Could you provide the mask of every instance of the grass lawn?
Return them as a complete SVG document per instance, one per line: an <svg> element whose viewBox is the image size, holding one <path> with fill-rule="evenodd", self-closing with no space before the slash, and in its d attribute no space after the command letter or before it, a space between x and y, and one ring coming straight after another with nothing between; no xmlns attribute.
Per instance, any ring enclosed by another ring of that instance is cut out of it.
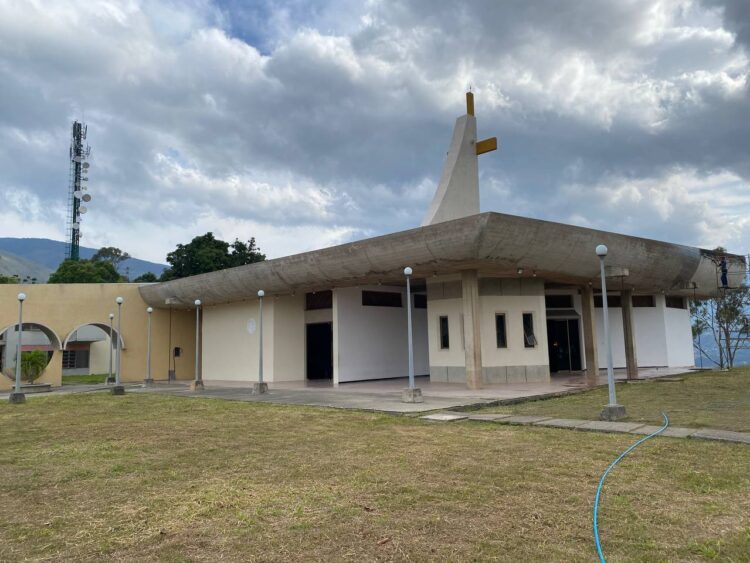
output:
<svg viewBox="0 0 750 563"><path fill-rule="evenodd" d="M615 455L636 439L632 436L466 422L437 425L412 418L357 412L139 394L120 397L97 393L33 398L24 405L0 405L0 560L164 560L169 561L412 560L592 561L596 558L591 535L591 509L598 477ZM718 558L747 561L750 556L750 446L664 438L648 442L611 473L603 494L601 525L605 553L613 560L661 561Z"/></svg>
<svg viewBox="0 0 750 563"><path fill-rule="evenodd" d="M62 376L62 385L80 384L102 384L106 382L107 374L90 374L88 375L66 375Z"/></svg>
<svg viewBox="0 0 750 563"><path fill-rule="evenodd" d="M626 407L629 421L662 424L661 411L667 412L672 426L707 427L750 432L750 367L741 367L728 372L707 372L678 376L684 380L679 382L661 382L654 380L616 386L617 400ZM481 412L492 412L547 415L565 418L598 419L603 406L608 403L608 393L605 387L570 396L522 403L485 409Z"/></svg>

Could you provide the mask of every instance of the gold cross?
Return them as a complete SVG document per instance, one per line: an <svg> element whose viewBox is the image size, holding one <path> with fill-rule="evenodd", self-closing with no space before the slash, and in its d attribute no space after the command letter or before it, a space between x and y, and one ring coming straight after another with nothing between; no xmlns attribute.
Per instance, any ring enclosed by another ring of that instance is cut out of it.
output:
<svg viewBox="0 0 750 563"><path fill-rule="evenodd" d="M476 154L479 155L496 150L497 148L497 137L493 137L477 142L475 146L476 148ZM466 92L467 115L474 116L474 100L472 92Z"/></svg>

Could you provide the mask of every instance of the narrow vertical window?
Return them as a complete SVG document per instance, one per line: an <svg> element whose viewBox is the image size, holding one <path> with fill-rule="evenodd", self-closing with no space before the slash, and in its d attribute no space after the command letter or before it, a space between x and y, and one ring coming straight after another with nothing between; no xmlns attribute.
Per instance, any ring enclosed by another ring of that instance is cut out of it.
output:
<svg viewBox="0 0 750 563"><path fill-rule="evenodd" d="M506 323L505 314L496 314L495 318L496 332L496 340L497 348L507 348Z"/></svg>
<svg viewBox="0 0 750 563"><path fill-rule="evenodd" d="M448 316L440 316L439 319L440 346L441 349L448 349L450 344L449 339L449 333Z"/></svg>
<svg viewBox="0 0 750 563"><path fill-rule="evenodd" d="M524 340L524 344L526 348L533 348L536 346L537 342L536 338L534 334L533 319L532 313L523 313L523 322Z"/></svg>

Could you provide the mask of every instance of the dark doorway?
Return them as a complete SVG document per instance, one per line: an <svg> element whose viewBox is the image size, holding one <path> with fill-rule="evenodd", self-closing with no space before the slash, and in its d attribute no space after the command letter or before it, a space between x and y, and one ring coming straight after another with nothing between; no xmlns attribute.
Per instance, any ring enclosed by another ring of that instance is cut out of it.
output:
<svg viewBox="0 0 750 563"><path fill-rule="evenodd" d="M581 371L580 337L578 319L547 319L547 325L549 356L550 371L554 373L560 371Z"/></svg>
<svg viewBox="0 0 750 563"><path fill-rule="evenodd" d="M315 323L306 325L306 375L308 380L332 380L333 376L333 345L332 323L328 322L326 323Z"/></svg>

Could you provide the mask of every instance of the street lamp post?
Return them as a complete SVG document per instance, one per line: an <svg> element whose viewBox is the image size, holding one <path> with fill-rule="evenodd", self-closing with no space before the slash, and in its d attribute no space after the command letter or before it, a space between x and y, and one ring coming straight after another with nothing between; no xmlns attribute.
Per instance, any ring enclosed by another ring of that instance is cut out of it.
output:
<svg viewBox="0 0 750 563"><path fill-rule="evenodd" d="M112 394L117 395L121 395L125 394L124 386L121 383L121 356L122 352L121 341L121 330L122 306L124 299L119 296L116 299L116 303L118 308L117 317L117 335L116 354L115 377L115 384L112 390Z"/></svg>
<svg viewBox="0 0 750 563"><path fill-rule="evenodd" d="M607 255L608 251L607 247L602 244L596 247L596 253L599 258L600 264L600 272L602 291L602 301L604 332L607 351L607 374L609 398L609 404L604 407L600 415L603 420L617 420L626 417L625 407L621 405L617 404L614 378L612 352L611 340L609 328L608 307L608 297L607 293L604 260Z"/></svg>
<svg viewBox="0 0 750 563"><path fill-rule="evenodd" d="M115 342L113 338L113 326L114 314L109 312L109 334L110 338L109 349L109 366L108 375L106 383L109 384L114 383L113 368L113 347L115 346ZM118 337L119 340L119 334Z"/></svg>
<svg viewBox="0 0 750 563"><path fill-rule="evenodd" d="M258 382L254 383L252 393L255 394L264 394L268 392L268 386L263 379L263 299L265 295L265 291L261 289L257 293L259 301L259 321L258 325L259 335L259 363Z"/></svg>
<svg viewBox="0 0 750 563"><path fill-rule="evenodd" d="M17 297L19 304L18 339L17 340L15 382L14 391L9 396L9 402L13 404L20 404L25 402L25 394L21 392L21 369L22 347L23 321L23 304L26 298L25 293L19 293Z"/></svg>
<svg viewBox="0 0 750 563"><path fill-rule="evenodd" d="M201 300L197 299L193 302L196 308L196 326L195 349L195 364L194 369L195 375L193 383L191 385L191 390L196 391L204 389L204 385L202 380L202 376L200 362L201 334L200 328Z"/></svg>
<svg viewBox="0 0 750 563"><path fill-rule="evenodd" d="M153 385L153 381L151 371L151 347L152 349L151 327L153 308L149 306L146 310L147 314L147 353L146 372L146 376L144 380L144 385L147 386Z"/></svg>
<svg viewBox="0 0 750 563"><path fill-rule="evenodd" d="M410 279L413 272L412 267L406 267L403 272L406 279L407 317L407 330L408 360L408 388L403 390L402 397L402 402L414 403L423 402L423 398L420 389L415 388L414 373L413 343L412 316L412 307L410 283Z"/></svg>

